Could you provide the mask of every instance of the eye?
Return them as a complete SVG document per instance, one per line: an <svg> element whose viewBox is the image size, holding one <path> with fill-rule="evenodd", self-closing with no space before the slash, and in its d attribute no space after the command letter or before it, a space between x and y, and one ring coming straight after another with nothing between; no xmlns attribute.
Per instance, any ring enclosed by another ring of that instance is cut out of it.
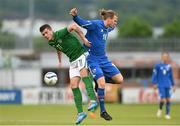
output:
<svg viewBox="0 0 180 126"><path fill-rule="evenodd" d="M44 36L47 35L47 32L44 32Z"/></svg>

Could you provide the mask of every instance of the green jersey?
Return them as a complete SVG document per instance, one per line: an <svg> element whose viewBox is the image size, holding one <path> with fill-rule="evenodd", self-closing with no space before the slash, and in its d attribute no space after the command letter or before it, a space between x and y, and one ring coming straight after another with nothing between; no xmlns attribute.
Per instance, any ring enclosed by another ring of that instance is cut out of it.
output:
<svg viewBox="0 0 180 126"><path fill-rule="evenodd" d="M53 36L54 38L55 39L51 40L48 42L50 46L54 47L57 50L61 51L69 57L69 61L71 62L75 60L81 56L84 52L86 52L85 48L82 46L80 42L72 33L68 32L67 28L63 28L65 29L62 29L58 31L54 32Z"/></svg>

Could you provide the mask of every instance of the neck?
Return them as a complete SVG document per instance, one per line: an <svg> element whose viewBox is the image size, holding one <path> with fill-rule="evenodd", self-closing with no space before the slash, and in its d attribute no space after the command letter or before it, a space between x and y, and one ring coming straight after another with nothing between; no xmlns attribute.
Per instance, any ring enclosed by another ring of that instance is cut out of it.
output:
<svg viewBox="0 0 180 126"><path fill-rule="evenodd" d="M54 34L54 32L53 32L51 40L54 40L55 39Z"/></svg>
<svg viewBox="0 0 180 126"><path fill-rule="evenodd" d="M168 61L163 61L163 63L168 64Z"/></svg>
<svg viewBox="0 0 180 126"><path fill-rule="evenodd" d="M109 26L106 20L103 20L105 27L109 27Z"/></svg>

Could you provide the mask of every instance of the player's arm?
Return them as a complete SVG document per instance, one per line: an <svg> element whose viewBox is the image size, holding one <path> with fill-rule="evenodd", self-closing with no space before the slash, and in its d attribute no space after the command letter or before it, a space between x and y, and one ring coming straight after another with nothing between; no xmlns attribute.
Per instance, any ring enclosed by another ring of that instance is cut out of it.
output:
<svg viewBox="0 0 180 126"><path fill-rule="evenodd" d="M59 67L61 67L61 60L62 52L58 50L57 49L57 54L59 63Z"/></svg>
<svg viewBox="0 0 180 126"><path fill-rule="evenodd" d="M174 80L173 76L172 67L170 70L170 78L173 89L173 91L174 93L176 89Z"/></svg>
<svg viewBox="0 0 180 126"><path fill-rule="evenodd" d="M70 32L75 31L79 36L85 45L89 47L91 46L91 44L85 37L79 26L75 23L70 24L67 28L68 32Z"/></svg>
<svg viewBox="0 0 180 126"><path fill-rule="evenodd" d="M86 20L82 19L79 15L78 17L78 13L77 8L72 8L70 11L70 15L74 16L73 17L73 20L80 26L86 29L92 30L95 29L96 26L95 25L92 21L88 20Z"/></svg>
<svg viewBox="0 0 180 126"><path fill-rule="evenodd" d="M152 82L154 90L157 90L157 74L158 70L156 65L153 70L152 77Z"/></svg>

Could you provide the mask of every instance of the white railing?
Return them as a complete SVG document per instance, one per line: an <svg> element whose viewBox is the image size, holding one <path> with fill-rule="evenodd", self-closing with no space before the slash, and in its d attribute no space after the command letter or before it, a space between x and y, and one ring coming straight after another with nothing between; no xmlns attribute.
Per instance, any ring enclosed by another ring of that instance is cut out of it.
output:
<svg viewBox="0 0 180 126"><path fill-rule="evenodd" d="M126 39L118 39L110 40L108 41L108 45L107 50L110 51L132 51L130 52L137 51L163 51L163 50L175 52L179 52L180 50L180 39L174 38L176 39L156 39L148 38L150 39L136 38L130 38Z"/></svg>

